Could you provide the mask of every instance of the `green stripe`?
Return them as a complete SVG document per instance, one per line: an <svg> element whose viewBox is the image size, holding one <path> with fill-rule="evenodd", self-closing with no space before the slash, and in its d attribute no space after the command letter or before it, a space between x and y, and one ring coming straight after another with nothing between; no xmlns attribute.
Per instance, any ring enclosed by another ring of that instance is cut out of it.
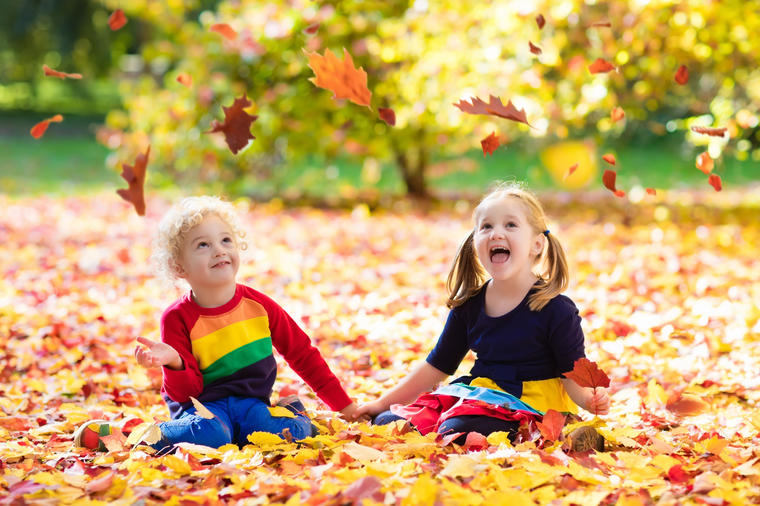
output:
<svg viewBox="0 0 760 506"><path fill-rule="evenodd" d="M232 374L242 368L255 363L267 357L272 355L272 346L271 337L266 337L252 342L238 348L225 355L214 362L208 367L202 370L204 384L209 384L218 379Z"/></svg>

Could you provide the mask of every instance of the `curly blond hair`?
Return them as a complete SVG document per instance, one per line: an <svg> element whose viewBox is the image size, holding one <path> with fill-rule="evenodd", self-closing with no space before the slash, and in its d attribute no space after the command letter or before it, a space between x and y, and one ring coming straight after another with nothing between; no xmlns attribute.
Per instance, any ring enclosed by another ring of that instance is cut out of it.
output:
<svg viewBox="0 0 760 506"><path fill-rule="evenodd" d="M178 281L177 265L183 240L187 232L211 215L216 215L231 227L239 249L246 250L245 232L240 223L239 218L232 204L217 197L211 196L186 197L170 208L160 221L154 244L152 259L156 266L159 274L165 281Z"/></svg>

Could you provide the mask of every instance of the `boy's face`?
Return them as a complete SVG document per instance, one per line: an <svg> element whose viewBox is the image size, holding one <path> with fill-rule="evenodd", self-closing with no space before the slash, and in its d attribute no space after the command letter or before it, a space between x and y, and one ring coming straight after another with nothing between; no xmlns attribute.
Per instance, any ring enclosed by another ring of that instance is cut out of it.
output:
<svg viewBox="0 0 760 506"><path fill-rule="evenodd" d="M232 228L217 215L210 215L187 232L183 240L178 261L178 275L188 281L194 291L213 290L228 287L235 284L235 279L239 266L239 251Z"/></svg>

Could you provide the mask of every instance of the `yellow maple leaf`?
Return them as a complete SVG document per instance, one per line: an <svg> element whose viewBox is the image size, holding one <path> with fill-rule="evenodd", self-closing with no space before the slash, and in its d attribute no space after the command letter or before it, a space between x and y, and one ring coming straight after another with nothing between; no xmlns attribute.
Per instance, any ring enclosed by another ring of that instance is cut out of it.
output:
<svg viewBox="0 0 760 506"><path fill-rule="evenodd" d="M143 442L149 445L157 443L161 439L162 435L161 431L157 424L150 422L146 422L135 427L127 438L125 444L133 446Z"/></svg>
<svg viewBox="0 0 760 506"><path fill-rule="evenodd" d="M199 401L195 397L190 396L190 401L191 399L193 405L196 409L196 414L204 418L208 419L212 419L216 416L209 410Z"/></svg>
<svg viewBox="0 0 760 506"><path fill-rule="evenodd" d="M289 418L296 418L296 415L290 410L282 406L272 406L267 408L272 416L274 417Z"/></svg>
<svg viewBox="0 0 760 506"><path fill-rule="evenodd" d="M266 447L274 445L285 443L285 440L277 435L272 433L259 431L255 431L247 436L247 440L251 443L257 446Z"/></svg>
<svg viewBox="0 0 760 506"><path fill-rule="evenodd" d="M434 504L435 500L436 500L438 487L436 482L429 474L422 474L415 482L411 488L408 495L402 500L402 506L416 506L424 504Z"/></svg>

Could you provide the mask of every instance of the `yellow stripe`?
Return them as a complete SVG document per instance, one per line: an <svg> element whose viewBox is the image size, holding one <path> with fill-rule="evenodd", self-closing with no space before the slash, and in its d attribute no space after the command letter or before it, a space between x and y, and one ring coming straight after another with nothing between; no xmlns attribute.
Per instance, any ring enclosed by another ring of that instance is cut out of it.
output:
<svg viewBox="0 0 760 506"><path fill-rule="evenodd" d="M192 341L193 354L198 361L201 371L205 370L217 360L243 346L258 340L270 337L270 332L267 316L260 316L228 325L223 328Z"/></svg>
<svg viewBox="0 0 760 506"><path fill-rule="evenodd" d="M253 318L263 316L267 316L267 312L262 305L255 301L247 298L242 298L239 304L226 313L220 315L210 316L200 316L197 320L190 332L190 337L192 341L202 338L222 328L232 324Z"/></svg>
<svg viewBox="0 0 760 506"><path fill-rule="evenodd" d="M553 409L560 412L573 413L577 413L577 406L568 395L560 378L553 378L545 380L527 381L523 382L523 391L520 400L528 404L536 409L544 412L549 409Z"/></svg>

